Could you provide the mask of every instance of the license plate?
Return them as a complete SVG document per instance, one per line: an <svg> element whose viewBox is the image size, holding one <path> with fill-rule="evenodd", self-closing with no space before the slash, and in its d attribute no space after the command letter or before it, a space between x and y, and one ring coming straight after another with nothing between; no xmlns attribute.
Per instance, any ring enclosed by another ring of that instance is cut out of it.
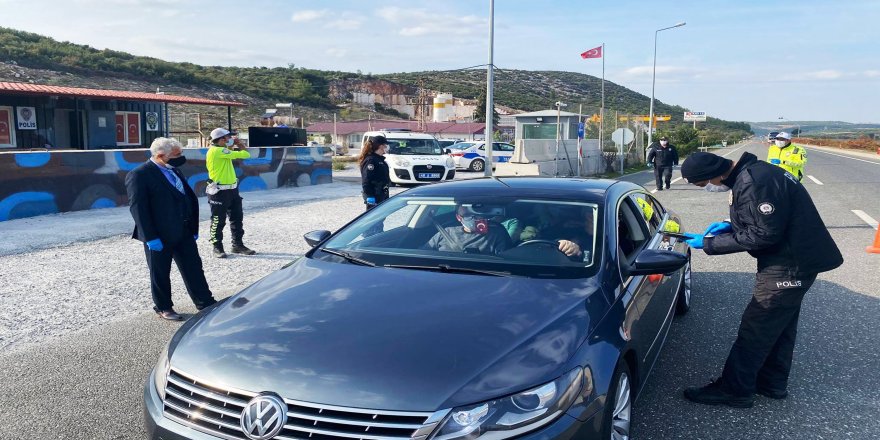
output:
<svg viewBox="0 0 880 440"><path fill-rule="evenodd" d="M440 178L440 173L418 173L418 178L423 179Z"/></svg>

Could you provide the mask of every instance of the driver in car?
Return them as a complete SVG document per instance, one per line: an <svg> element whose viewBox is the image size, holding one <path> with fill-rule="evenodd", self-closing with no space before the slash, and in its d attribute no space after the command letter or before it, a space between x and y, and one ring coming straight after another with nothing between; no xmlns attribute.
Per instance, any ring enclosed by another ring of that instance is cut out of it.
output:
<svg viewBox="0 0 880 440"><path fill-rule="evenodd" d="M424 248L447 252L460 252L486 254L495 255L512 247L512 242L505 228L490 219L499 215L500 208L489 208L478 205L459 204L456 208L456 218L461 225L446 227L436 233L426 244Z"/></svg>

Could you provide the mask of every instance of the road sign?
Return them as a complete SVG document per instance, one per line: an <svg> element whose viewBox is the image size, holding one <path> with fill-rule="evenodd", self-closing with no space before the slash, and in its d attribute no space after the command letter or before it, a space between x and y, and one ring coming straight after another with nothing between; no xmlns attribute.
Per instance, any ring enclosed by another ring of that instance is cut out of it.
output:
<svg viewBox="0 0 880 440"><path fill-rule="evenodd" d="M649 121L650 117L649 115L637 115L635 116L620 116L619 119L620 122L626 122L632 120L632 121L647 122ZM667 115L655 115L654 118L655 122L670 121L672 116Z"/></svg>
<svg viewBox="0 0 880 440"><path fill-rule="evenodd" d="M577 133L578 137L578 139L583 139L584 137L584 131L585 127L583 122L580 122L578 125Z"/></svg>
<svg viewBox="0 0 880 440"><path fill-rule="evenodd" d="M633 131L627 128L619 128L612 133L611 138L615 144L622 145L627 145L634 140L634 135Z"/></svg>
<svg viewBox="0 0 880 440"><path fill-rule="evenodd" d="M705 122L707 119L705 112L684 112L684 122Z"/></svg>

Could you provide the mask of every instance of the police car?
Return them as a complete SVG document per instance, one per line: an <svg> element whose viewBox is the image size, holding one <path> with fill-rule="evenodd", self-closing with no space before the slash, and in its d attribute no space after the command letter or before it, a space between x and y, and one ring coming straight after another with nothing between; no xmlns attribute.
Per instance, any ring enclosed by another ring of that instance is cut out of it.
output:
<svg viewBox="0 0 880 440"><path fill-rule="evenodd" d="M450 155L453 159L457 168L465 169L471 171L483 171L485 167L485 142L479 141L477 142L463 142L455 144L449 147L451 151ZM502 162L508 162L513 154L515 147L511 144L499 142L493 142L493 169L495 163Z"/></svg>
<svg viewBox="0 0 880 440"><path fill-rule="evenodd" d="M389 168L390 180L396 184L406 184L425 183L452 180L455 174L455 163L444 151L436 139L431 135L423 133L415 133L405 129L396 130L389 129L378 131L371 131L364 134L364 140L372 136L384 136L388 141L388 148L385 158Z"/></svg>

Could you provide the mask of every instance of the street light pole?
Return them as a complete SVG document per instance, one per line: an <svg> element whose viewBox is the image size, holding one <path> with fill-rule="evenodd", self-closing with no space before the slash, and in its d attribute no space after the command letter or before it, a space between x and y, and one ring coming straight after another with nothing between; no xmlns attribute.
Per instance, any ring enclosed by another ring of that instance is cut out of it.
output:
<svg viewBox="0 0 880 440"><path fill-rule="evenodd" d="M666 30L683 26L687 23L681 22L676 25L656 30L655 32L654 45L653 67L652 80L652 88L650 105L649 118L648 143L648 148L652 144L652 140L654 127L654 101L655 91L656 69L657 39L660 31Z"/></svg>
<svg viewBox="0 0 880 440"><path fill-rule="evenodd" d="M488 54L487 77L486 107L485 116L485 138L484 147L486 154L486 163L484 167L484 176L488 177L492 177L492 170L494 139L494 129L493 125L494 107L493 97L494 77L493 52L494 38L494 0L489 0L489 35Z"/></svg>

